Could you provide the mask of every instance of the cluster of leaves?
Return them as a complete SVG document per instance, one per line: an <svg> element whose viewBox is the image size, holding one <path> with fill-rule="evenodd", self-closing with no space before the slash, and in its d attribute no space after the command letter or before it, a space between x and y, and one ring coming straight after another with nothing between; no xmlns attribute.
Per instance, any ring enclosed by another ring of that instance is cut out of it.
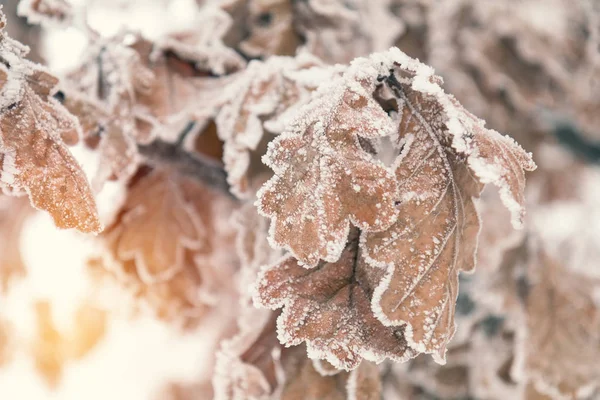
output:
<svg viewBox="0 0 600 400"><path fill-rule="evenodd" d="M598 171L559 148L550 132L558 119L567 119L593 140L600 79L600 11L591 0L552 0L557 30L529 16L544 2L532 0L489 4L474 0L353 0L344 2L276 0L199 0L195 28L150 39L128 30L107 38L81 20L84 13L63 0L21 1L19 10L33 24L77 27L90 43L84 57L60 80L45 68L26 59L28 48L7 36L4 15L0 21L0 226L0 293L7 294L28 272L18 248L20 232L33 211L20 195L27 195L33 207L50 214L56 226L94 234L86 271L95 288L115 288L128 297L129 318L151 315L190 336L212 327L209 370L194 382L169 382L157 399L280 399L583 398L597 394L600 311L596 303L600 276L596 271L598 229L547 227L548 215L576 218L599 209L592 199ZM42 299L33 305L38 327L26 351L49 384L58 388L66 364L82 361L108 335L113 315L93 294L75 312L72 333L55 328L50 301ZM0 314L0 366L11 361L11 342L18 336ZM532 156L508 136L502 135L467 110L486 118L494 129L509 131L542 161L525 189L525 173L537 169ZM104 199L113 190L119 198Z"/></svg>

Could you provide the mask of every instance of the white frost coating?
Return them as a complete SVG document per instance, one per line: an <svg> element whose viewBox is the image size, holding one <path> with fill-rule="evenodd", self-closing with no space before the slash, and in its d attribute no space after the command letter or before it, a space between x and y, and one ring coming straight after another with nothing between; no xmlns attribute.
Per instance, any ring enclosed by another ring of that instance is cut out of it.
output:
<svg viewBox="0 0 600 400"><path fill-rule="evenodd" d="M509 172L487 162L479 156L479 150L476 143L470 135L475 134L489 135L496 142L501 142L508 148L514 147L518 152L522 149L511 137L503 136L497 132L484 128L484 122L472 115L460 106L453 96L446 94L440 86L442 82L441 78L434 75L434 69L413 59L412 59L395 47L386 52L373 55L368 59L379 63L380 67L377 71L385 76L394 63L399 64L401 68L415 73L411 85L412 89L433 97L443 108L447 117L445 124L451 136L453 148L458 152L466 155L470 167L482 183L492 183L498 187L504 204L511 212L513 225L516 229L521 227L524 214L523 206L516 200L511 192L505 177ZM369 70L370 65L366 65L365 59L357 59L351 65L359 68L363 73ZM529 159L525 161L524 168L531 170L536 169L529 153ZM354 74L359 77L359 73Z"/></svg>
<svg viewBox="0 0 600 400"><path fill-rule="evenodd" d="M5 184L9 185L12 189L19 189L15 186L16 182L16 177L19 173L19 171L15 164L16 150L14 149L8 149L3 152L2 166L2 170L0 174L0 181Z"/></svg>
<svg viewBox="0 0 600 400"><path fill-rule="evenodd" d="M8 37L2 32L0 32L0 58L10 65L10 68L2 68L7 75L7 80L0 91L0 108L3 109L10 105L20 101L23 94L26 77L32 72L34 64L22 58L28 53L29 48Z"/></svg>

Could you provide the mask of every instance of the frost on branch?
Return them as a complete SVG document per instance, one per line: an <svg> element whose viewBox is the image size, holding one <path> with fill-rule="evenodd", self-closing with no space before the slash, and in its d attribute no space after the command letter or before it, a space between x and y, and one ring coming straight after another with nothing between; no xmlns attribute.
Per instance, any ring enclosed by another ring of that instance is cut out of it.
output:
<svg viewBox="0 0 600 400"><path fill-rule="evenodd" d="M400 60L399 65L386 81L397 97L399 106L398 127L398 143L403 147L394 165L398 184L399 218L391 228L383 232L365 233L362 241L368 261L375 265L388 268L385 277L374 291L374 309L381 320L387 325L407 325L406 336L411 347L420 352L433 353L436 360L443 361L446 345L454 333L454 307L458 291L458 271L473 271L479 223L473 199L478 197L485 183L492 183L498 186L502 200L512 213L513 225L520 226L524 212L524 170L533 170L535 166L528 155L511 139L485 128L482 122L462 108L454 98L444 93L431 69L410 60Z"/></svg>
<svg viewBox="0 0 600 400"><path fill-rule="evenodd" d="M373 290L382 277L385 271L368 265L364 260L359 246L358 229L353 229L348 243L345 247L338 261L334 262L321 261L315 269L305 269L293 256L288 256L278 263L265 269L258 278L256 302L262 306L274 309L283 307L283 312L277 321L278 335L281 342L286 345L296 345L306 342L309 356L314 359L325 359L337 368L349 370L356 368L363 359L380 362L386 358L402 361L414 356L415 352L409 348L404 337L405 326L385 327L375 316L371 310L371 298Z"/></svg>
<svg viewBox="0 0 600 400"><path fill-rule="evenodd" d="M394 222L398 212L393 205L396 185L393 173L367 151L371 148L369 140L388 135L393 131L392 121L371 96L372 82L368 76L358 81L352 69L346 75L321 85L308 105L304 107L283 134L270 143L263 160L276 174L259 190L257 204L261 213L271 218L271 236L275 245L289 249L296 258L306 265L315 266L321 259L332 262L338 259L343 249L350 227L350 223L364 230L379 231L387 228Z"/></svg>
<svg viewBox="0 0 600 400"><path fill-rule="evenodd" d="M309 100L311 92L322 82L330 77L330 68L324 67L316 58L306 56L297 58L285 57L272 57L266 62L252 61L242 73L226 87L224 103L216 119L219 137L225 142L223 160L228 173L228 179L233 193L239 197L252 197L258 188L270 175L260 160L260 156L264 153L266 144L275 134L279 134L302 105Z"/></svg>
<svg viewBox="0 0 600 400"><path fill-rule="evenodd" d="M6 192L27 192L34 207L49 212L57 226L61 228L76 228L83 232L97 232L101 230L95 203L86 178L78 163L69 152L65 143L72 144L77 143L79 136L79 128L76 120L52 97L58 80L41 67L22 58L28 53L26 48L8 37L0 30L0 154L2 167L0 177L1 185ZM4 27L4 18L0 22L0 29Z"/></svg>

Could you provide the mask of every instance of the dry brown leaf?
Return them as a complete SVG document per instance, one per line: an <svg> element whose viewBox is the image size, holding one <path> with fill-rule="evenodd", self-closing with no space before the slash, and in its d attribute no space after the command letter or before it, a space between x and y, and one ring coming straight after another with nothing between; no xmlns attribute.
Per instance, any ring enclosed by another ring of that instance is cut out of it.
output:
<svg viewBox="0 0 600 400"><path fill-rule="evenodd" d="M189 197L196 183L169 170L155 170L135 183L129 191L126 202L123 207L121 220L115 226L108 228L105 234L115 244L116 258L125 261L131 260L135 262L139 274L143 281L149 283L167 280L183 269L185 251L208 251L206 236L210 229L207 225L209 215L201 216ZM206 201L211 201L211 192L206 192Z"/></svg>
<svg viewBox="0 0 600 400"><path fill-rule="evenodd" d="M340 78L321 86L309 104L305 106L287 131L270 143L264 161L276 174L258 191L259 212L272 219L270 231L273 244L290 250L295 257L308 266L315 266L321 259L332 262L338 259L343 249L351 224L365 230L378 231L388 228L395 220L398 213L394 206L395 179L387 168L362 148L359 138L372 139L391 133L393 126L388 116L367 92L370 82L366 79L359 85L350 73L348 79Z"/></svg>
<svg viewBox="0 0 600 400"><path fill-rule="evenodd" d="M393 326L406 325L406 337L411 347L420 352L432 353L437 361L443 362L447 343L455 333L454 312L458 289L458 272L474 270L479 220L473 201L480 193L485 183L494 183L499 189L501 198L512 214L514 226L520 226L524 213L524 171L536 168L530 157L511 139L493 131L485 129L482 122L462 108L453 97L445 94L438 85L440 81L429 68L405 61L387 81L397 97L400 107L398 119L398 143L403 147L394 164L398 185L398 221L385 232L367 232L361 240L368 262L387 270L385 277L375 290L373 307L378 318L386 325Z"/></svg>
<svg viewBox="0 0 600 400"><path fill-rule="evenodd" d="M586 276L577 274L560 265L541 251L532 271L531 280L535 283L528 296L526 325L519 343L518 350L524 363L524 373L539 391L557 399L561 398L580 398L597 388L600 382L600 372L598 368L598 360L600 356L600 313L597 306L597 293L599 282Z"/></svg>
<svg viewBox="0 0 600 400"><path fill-rule="evenodd" d="M270 175L262 163L255 163L253 158L259 158L265 151L265 144L273 138L270 134L281 134L291 115L307 102L311 93L321 81L328 76L329 68L325 67L315 58L306 56L297 58L283 57L272 57L266 62L252 61L240 75L230 83L226 90L224 103L216 119L220 139L224 141L224 161L232 191L236 196L244 198L253 197L257 189ZM307 81L304 78L318 69L320 74L318 78Z"/></svg>
<svg viewBox="0 0 600 400"><path fill-rule="evenodd" d="M102 228L98 218L95 202L85 175L77 162L70 153L64 143L73 144L78 140L79 134L77 122L57 101L51 98L57 79L38 66L20 58L27 53L18 44L0 32L0 61L9 60L8 79L11 83L3 88L0 116L0 152L2 156L1 182L3 187L12 191L26 191L34 207L49 212L58 228L75 228L83 232L99 232Z"/></svg>
<svg viewBox="0 0 600 400"><path fill-rule="evenodd" d="M230 286L226 281L239 261L234 251L234 239L231 227L225 223L233 209L233 204L229 198L206 187L201 183L167 168L160 168L150 171L142 168L134 178L126 199L115 222L102 235L107 251L105 263L107 268L115 271L116 275L135 295L150 306L161 318L178 321L190 326L198 322L210 306L216 302L216 294Z"/></svg>
<svg viewBox="0 0 600 400"><path fill-rule="evenodd" d="M380 363L386 357L400 362L416 355L407 345L404 335L405 327L385 327L373 314L370 301L373 289L382 277L383 271L365 263L358 245L358 232L354 228L349 241L337 262L330 263L322 261L315 269L305 269L293 256L288 256L278 263L262 271L257 284L256 302L262 306L274 309L283 308L283 313L278 319L278 336L280 341L287 346L300 344L306 342L310 357L314 359L325 359L337 368L349 370L356 368L363 358Z"/></svg>

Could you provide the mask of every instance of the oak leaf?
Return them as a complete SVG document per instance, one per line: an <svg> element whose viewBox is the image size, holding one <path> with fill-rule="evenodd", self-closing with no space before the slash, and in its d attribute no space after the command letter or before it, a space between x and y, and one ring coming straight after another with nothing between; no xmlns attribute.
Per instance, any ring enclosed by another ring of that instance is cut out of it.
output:
<svg viewBox="0 0 600 400"><path fill-rule="evenodd" d="M192 178L185 176L169 168L162 167L152 170L143 168L134 176L125 201L115 221L102 236L105 249L100 265L112 272L115 278L120 281L143 303L147 304L163 319L182 323L187 327L195 325L211 306L215 304L218 294L229 287L227 283L238 261L234 248L233 232L226 222L234 207L229 198L207 187Z"/></svg>
<svg viewBox="0 0 600 400"><path fill-rule="evenodd" d="M3 72L7 77L0 94L0 152L2 156L1 182L6 191L26 191L34 207L49 212L58 228L76 228L83 232L99 232L102 228L98 218L95 202L85 175L65 144L75 144L79 137L79 128L76 120L52 97L58 80L39 66L23 59L27 50L0 31L0 61L5 65Z"/></svg>
<svg viewBox="0 0 600 400"><path fill-rule="evenodd" d="M315 266L320 259L333 262L338 259L343 249L351 224L365 230L378 231L388 228L396 219L397 211L394 206L396 183L391 171L362 148L360 137L367 140L389 135L393 129L392 121L368 92L372 83L368 78L361 82L353 75L357 71L351 71L346 75L320 86L310 102L302 109L286 131L270 143L263 160L276 174L259 190L257 203L260 213L271 218L271 233L272 245L289 249L297 259L309 266Z"/></svg>
<svg viewBox="0 0 600 400"><path fill-rule="evenodd" d="M253 197L257 187L265 181L268 171L260 161L260 157L265 151L266 140L272 139L272 135L281 133L292 115L310 99L310 93L329 76L330 68L324 67L317 59L307 56L293 58L289 57L271 57L267 62L251 61L246 69L226 87L223 105L216 119L219 137L224 141L224 161L228 174L228 180L235 195L242 198ZM307 81L308 76L314 76Z"/></svg>
<svg viewBox="0 0 600 400"><path fill-rule="evenodd" d="M149 283L168 280L180 271L184 264L184 254L186 250L198 251L207 246L206 236L209 229L205 226L206 216L203 219L189 197L193 189L194 182L167 169L153 171L140 179L129 190L126 201L121 210L121 218L117 223L107 229L104 235L111 242L115 243L115 254L118 259L135 261L138 272L143 281ZM211 194L207 193L206 200L210 201Z"/></svg>
<svg viewBox="0 0 600 400"><path fill-rule="evenodd" d="M264 269L258 278L255 303L272 309L283 308L283 312L277 322L279 340L287 346L300 344L306 342L309 356L314 359L324 359L337 368L349 370L356 368L363 359L379 362L386 358L401 362L416 355L408 346L404 337L405 326L385 327L375 316L371 310L371 298L373 289L382 277L383 271L368 265L364 260L359 245L358 233L355 228L338 261L334 262L321 261L315 269L306 269L293 256L287 256L278 263Z"/></svg>
<svg viewBox="0 0 600 400"><path fill-rule="evenodd" d="M398 220L386 231L365 233L361 241L367 260L374 265L385 268L385 277L374 290L373 307L380 321L389 326L406 326L406 338L411 347L420 352L432 353L437 361L444 362L446 345L455 332L454 311L458 290L458 271L473 271L479 230L479 220L474 204L485 183L492 183L498 187L503 202L512 213L513 225L520 226L524 213L524 170L533 170L535 166L526 152L511 139L484 127L483 123L465 110L452 96L445 94L438 84L442 81L433 74L433 70L402 55L397 55L398 63L387 82L398 97L398 142L402 149L394 164L398 187Z"/></svg>

